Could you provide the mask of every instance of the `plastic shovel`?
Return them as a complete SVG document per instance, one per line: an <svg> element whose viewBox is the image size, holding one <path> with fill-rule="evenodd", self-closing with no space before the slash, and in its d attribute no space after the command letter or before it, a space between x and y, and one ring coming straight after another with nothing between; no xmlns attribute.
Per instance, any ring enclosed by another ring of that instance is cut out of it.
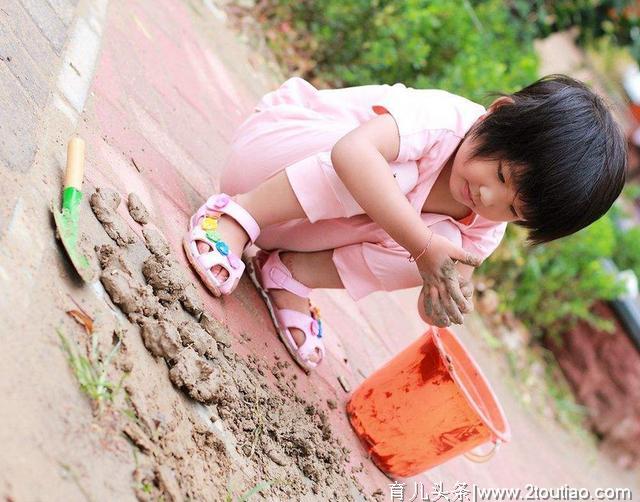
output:
<svg viewBox="0 0 640 502"><path fill-rule="evenodd" d="M86 256L82 252L78 246L79 232L78 228L80 209L79 205L82 198L82 186L84 171L85 142L80 137L74 137L68 142L67 159L62 197L62 212L52 208L59 237L62 242L67 253L80 277L86 282L91 282L94 278L95 272Z"/></svg>

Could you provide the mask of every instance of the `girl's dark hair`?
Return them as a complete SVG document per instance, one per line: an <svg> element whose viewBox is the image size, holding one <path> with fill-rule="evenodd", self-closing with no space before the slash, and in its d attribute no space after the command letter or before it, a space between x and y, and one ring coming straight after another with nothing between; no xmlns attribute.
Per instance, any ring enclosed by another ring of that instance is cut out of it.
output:
<svg viewBox="0 0 640 502"><path fill-rule="evenodd" d="M564 75L548 75L510 96L515 103L500 106L472 129L470 133L478 142L472 154L474 158L503 159L512 166L513 183L522 201L524 221L515 222L529 230L528 241L532 244L539 244L572 234L592 223L606 213L620 193L624 185L627 161L626 142L622 132L601 98L580 82Z"/></svg>

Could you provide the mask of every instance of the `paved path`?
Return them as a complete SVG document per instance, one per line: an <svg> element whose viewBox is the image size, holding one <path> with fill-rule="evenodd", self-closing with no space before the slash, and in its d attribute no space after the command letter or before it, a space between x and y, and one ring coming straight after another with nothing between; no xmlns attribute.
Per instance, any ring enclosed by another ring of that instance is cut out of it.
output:
<svg viewBox="0 0 640 502"><path fill-rule="evenodd" d="M0 491L8 487L31 496L54 485L64 494L79 496L72 477L66 476L47 451L64 442L63 428L52 427L42 415L63 419L47 386L48 351L54 350L51 342L43 342L43 326L54 326L61 302L51 298L37 304L40 279L49 274L60 286L60 294L84 294L60 258L49 229L41 226L48 216L48 203L58 197L66 140L75 131L88 141L85 193L95 186L109 186L124 194L135 190L153 214L181 260L180 240L189 215L217 188L219 171L235 128L248 115L261 95L280 84L279 78L266 71L234 32L225 27L211 2L183 2L176 0L5 0L0 11L0 173L5 195L0 200L0 282L11 297L1 299L3 323L8 329L7 343L0 352L0 391L13 405L0 412L0 441L14 460L2 469ZM505 368L481 345L477 331L483 328L476 317L472 327L456 330L476 355L496 389L511 422L514 440L487 464L473 464L459 458L407 482L442 483L450 491L458 480L484 487L523 486L529 482L545 487L632 486L632 476L618 471L592 449L549 422L524 410L509 386ZM311 378L299 372L300 389L308 397L334 398L340 405L330 418L335 430L351 448L353 465L365 464L361 478L369 493L380 487L388 495L388 479L369 463L348 425L343 409L347 396L336 380L340 374L354 386L425 330L415 311L416 289L389 295L376 293L356 304L343 292L314 292L327 327L328 362ZM227 323L236 339L239 353L256 353L268 364L288 356L276 339L266 310L249 280L244 278L235 294L220 301L212 298L198 285L210 311ZM94 452L97 469L85 475L108 478L114 494L127 492L130 472L119 472L109 452ZM39 389L26 397L11 383L36 373ZM26 465L19 460L24 447L43 452L36 465ZM81 450L67 452L69 464L80 463ZM71 380L64 395L75 392ZM242 333L250 333L250 342L241 338ZM31 479L43 472L40 481Z"/></svg>

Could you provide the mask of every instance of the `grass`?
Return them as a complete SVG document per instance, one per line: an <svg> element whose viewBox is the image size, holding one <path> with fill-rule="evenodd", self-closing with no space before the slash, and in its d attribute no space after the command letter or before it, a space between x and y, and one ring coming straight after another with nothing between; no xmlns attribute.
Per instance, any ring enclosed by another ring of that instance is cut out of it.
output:
<svg viewBox="0 0 640 502"><path fill-rule="evenodd" d="M268 481L261 481L245 492L245 493L234 499L234 497L230 491L228 491L226 497L225 502L247 502L252 496L262 492L270 487L272 483Z"/></svg>
<svg viewBox="0 0 640 502"><path fill-rule="evenodd" d="M251 449L246 459L252 459L255 453L257 445L264 431L265 419L265 415L266 411L263 406L260 405L260 400L258 394L259 386L254 386L255 393L254 396L254 404L244 399L243 402L245 405L252 408L252 415L257 424L253 430L251 440ZM246 441L241 444L238 444L238 448L243 449L246 444L250 441Z"/></svg>
<svg viewBox="0 0 640 502"><path fill-rule="evenodd" d="M105 358L101 359L98 348L98 341L96 333L91 333L91 350L88 357L78 353L71 342L67 339L60 329L56 329L57 333L70 366L78 381L81 389L92 401L100 414L107 403L112 403L122 386L126 373L117 384L109 380L108 373L109 366L119 349L121 342L117 343Z"/></svg>
<svg viewBox="0 0 640 502"><path fill-rule="evenodd" d="M81 492L87 501L92 502L94 500L90 492L85 489L80 482L80 477L71 466L65 463L58 461L58 465L64 470L66 474L74 483ZM6 500L9 500L8 496Z"/></svg>

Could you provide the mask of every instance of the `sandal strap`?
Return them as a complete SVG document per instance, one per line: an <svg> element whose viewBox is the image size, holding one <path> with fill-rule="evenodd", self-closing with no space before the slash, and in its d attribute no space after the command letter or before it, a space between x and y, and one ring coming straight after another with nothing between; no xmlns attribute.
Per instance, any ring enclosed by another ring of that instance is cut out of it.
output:
<svg viewBox="0 0 640 502"><path fill-rule="evenodd" d="M244 263L234 253L230 252L226 255L223 255L215 249L205 253L201 253L197 258L198 263L204 268L208 270L217 265L219 265L226 269L229 274L232 274L234 270L244 270Z"/></svg>
<svg viewBox="0 0 640 502"><path fill-rule="evenodd" d="M224 193L220 193L210 196L205 204L208 209L228 215L238 222L248 234L251 243L253 244L260 234L260 227L250 213L237 203L232 200L230 196Z"/></svg>
<svg viewBox="0 0 640 502"><path fill-rule="evenodd" d="M314 336L314 332L311 326L315 320L310 316L301 312L289 309L278 309L278 317L280 318L282 325L289 328L291 327L299 329L303 331L310 336Z"/></svg>
<svg viewBox="0 0 640 502"><path fill-rule="evenodd" d="M312 290L293 278L291 273L279 258L280 250L270 252L268 259L261 267L261 274L262 284L265 289L283 289L304 298L308 298Z"/></svg>

